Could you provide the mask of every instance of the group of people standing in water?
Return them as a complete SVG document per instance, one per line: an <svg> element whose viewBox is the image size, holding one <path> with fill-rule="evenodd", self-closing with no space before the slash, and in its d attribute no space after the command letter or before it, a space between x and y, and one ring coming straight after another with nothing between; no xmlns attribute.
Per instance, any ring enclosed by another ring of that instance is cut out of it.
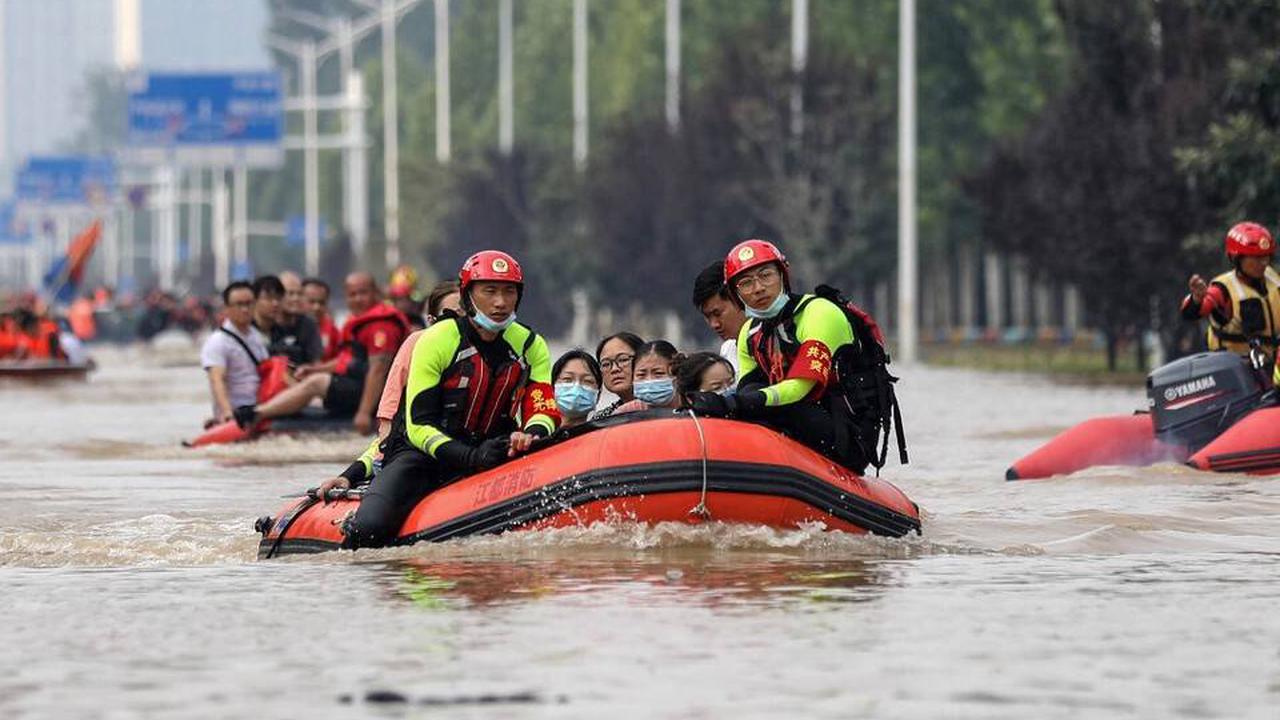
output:
<svg viewBox="0 0 1280 720"><path fill-rule="evenodd" d="M719 352L682 353L665 339L646 340L630 332L616 332L599 341L594 353L576 347L553 361L545 338L516 318L527 285L518 259L497 249L478 252L464 262L456 284L437 286L422 329L413 330L403 312L381 301L373 278L359 272L347 278L345 290L351 317L339 333L336 356L297 366L294 384L268 400L219 399L217 368L206 360L218 412L249 428L263 420L295 412L319 397L330 410L353 413L356 430L371 430L376 416L377 437L342 474L323 483L316 493L323 499L330 490L364 486L363 500L344 525L348 547L380 546L394 542L405 518L421 498L450 481L497 466L578 425L644 411L677 411L767 424L857 472L884 461L876 452L876 438L889 432L890 411L896 410L882 337L872 320L825 285L812 295L794 292L785 255L771 242L752 239L740 243L696 277L692 302L723 342ZM263 297L275 283L232 283L224 294L229 316L219 332L244 341L241 360L257 359L271 349L247 342ZM309 333L285 322L296 335L276 348L310 346ZM214 337L227 359L238 342ZM605 390L617 399L600 406Z"/></svg>

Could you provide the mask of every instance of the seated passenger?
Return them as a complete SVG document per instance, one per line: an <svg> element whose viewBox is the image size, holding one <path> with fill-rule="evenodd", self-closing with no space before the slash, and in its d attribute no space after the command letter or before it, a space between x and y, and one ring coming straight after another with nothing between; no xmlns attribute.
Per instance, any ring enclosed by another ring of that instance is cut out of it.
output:
<svg viewBox="0 0 1280 720"><path fill-rule="evenodd" d="M632 332L622 331L604 338L597 346L596 357L603 373L605 389L618 397L613 403L595 412L589 419L597 420L609 417L621 406L634 398L632 390L632 363L636 353L645 342Z"/></svg>
<svg viewBox="0 0 1280 720"><path fill-rule="evenodd" d="M711 352L697 352L682 358L675 368L677 392L682 399L695 392L713 392L725 395L733 389L735 376L733 366L721 355Z"/></svg>
<svg viewBox="0 0 1280 720"><path fill-rule="evenodd" d="M633 371L632 375L634 399L618 407L614 414L619 414L657 408L678 408L682 401L675 391L674 366L683 359L674 346L664 340L656 340L644 344L637 350L633 363Z"/></svg>
<svg viewBox="0 0 1280 720"><path fill-rule="evenodd" d="M700 312L708 325L722 341L720 353L730 364L733 374L737 374L737 337L746 319L745 311L735 303L724 280L724 262L720 260L712 263L701 272L695 280L693 292L693 304Z"/></svg>
<svg viewBox="0 0 1280 720"><path fill-rule="evenodd" d="M234 415L240 427L253 427L259 420L286 416L299 412L314 399L323 399L324 408L337 417L351 416L356 432L367 434L375 429L374 410L382 391L395 352L408 333L408 322L398 311L380 302L378 287L372 276L362 271L348 275L345 285L348 308L351 314L343 328L342 348L338 356L328 363L304 366L298 369L299 382L257 407L251 406L238 407Z"/></svg>
<svg viewBox="0 0 1280 720"><path fill-rule="evenodd" d="M317 324L323 347L321 361L326 362L333 359L339 353L341 342L341 333L328 309L330 289L327 283L319 278L312 277L304 280L303 285L305 304L312 318Z"/></svg>
<svg viewBox="0 0 1280 720"><path fill-rule="evenodd" d="M208 376L213 405L213 416L216 422L224 422L233 418L235 408L252 404L256 401L260 380L258 364L268 356L264 337L252 324L254 300L253 287L248 282L238 281L229 284L222 294L226 318L218 330L208 335L201 352L201 363Z"/></svg>
<svg viewBox="0 0 1280 720"><path fill-rule="evenodd" d="M700 414L761 420L859 473L873 458L874 448L864 448L864 443L874 443L874 438L864 440L860 421L874 421L870 417L854 417L851 402L841 402L844 392L833 371L834 356L853 364L860 351L853 328L843 309L827 298L791 293L787 260L772 243L749 239L732 248L725 262L726 280L738 303L743 304L749 319L740 332L738 346L741 375L736 393L725 397L709 391L690 394L689 405Z"/></svg>
<svg viewBox="0 0 1280 720"><path fill-rule="evenodd" d="M252 321L254 326L267 340L270 352L270 340L275 326L280 315L285 291L284 286L278 277L274 275L262 275L255 279L252 286L254 291L255 301L253 308Z"/></svg>
<svg viewBox="0 0 1280 720"><path fill-rule="evenodd" d="M22 348L18 355L28 360L47 361L66 360L66 354L62 349L60 341L61 331L56 322L47 316L43 303L39 301L25 302L17 310L18 345Z"/></svg>
<svg viewBox="0 0 1280 720"><path fill-rule="evenodd" d="M426 319L428 326L446 317L459 317L463 315L458 281L452 279L439 282L429 293L426 306L427 314Z"/></svg>
<svg viewBox="0 0 1280 720"><path fill-rule="evenodd" d="M322 339L317 324L308 311L301 278L295 273L286 270L277 276L284 291L278 314L270 331L270 342L268 348L272 355L287 356L290 366L298 366L321 361L324 352Z"/></svg>
<svg viewBox="0 0 1280 720"><path fill-rule="evenodd" d="M389 435L382 445L385 466L372 480L354 516L345 524L346 547L374 547L394 542L407 515L423 497L451 480L496 466L529 449L534 439L554 432L560 419L551 382L549 350L544 339L515 319L524 286L521 269L512 256L496 251L483 251L468 258L460 272L460 287L467 316L437 323L422 333L412 354L404 402L399 407ZM361 472L352 465L351 476Z"/></svg>
<svg viewBox="0 0 1280 720"><path fill-rule="evenodd" d="M568 428L583 424L597 404L601 385L603 380L601 371L594 357L582 349L573 349L561 356L552 367L552 374L557 404L563 420L561 428Z"/></svg>

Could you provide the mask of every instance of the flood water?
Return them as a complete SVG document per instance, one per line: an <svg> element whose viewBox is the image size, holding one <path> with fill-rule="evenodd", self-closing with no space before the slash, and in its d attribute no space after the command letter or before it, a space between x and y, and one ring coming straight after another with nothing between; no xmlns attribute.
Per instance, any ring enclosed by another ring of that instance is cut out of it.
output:
<svg viewBox="0 0 1280 720"><path fill-rule="evenodd" d="M710 525L645 528L624 524L470 539L436 545L257 562L253 519L344 467L363 445L356 435L269 439L252 445L196 450L180 448L208 411L207 390L194 348L179 343L159 350L99 351L100 370L86 383L0 386L0 584L6 621L0 627L0 717L88 717L484 717L833 718L1280 717L1280 479L1204 474L1171 465L1142 469L1108 468L1048 481L1005 483L1007 464L1075 421L1143 406L1142 389L1066 386L1038 377L916 367L903 370L900 388L913 462L884 474L922 506L924 535L898 540Z"/></svg>

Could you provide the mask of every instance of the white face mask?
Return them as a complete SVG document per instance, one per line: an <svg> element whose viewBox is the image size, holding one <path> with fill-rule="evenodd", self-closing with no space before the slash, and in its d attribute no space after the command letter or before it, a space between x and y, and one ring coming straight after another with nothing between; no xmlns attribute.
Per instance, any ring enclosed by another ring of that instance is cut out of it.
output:
<svg viewBox="0 0 1280 720"><path fill-rule="evenodd" d="M473 316L474 321L483 329L490 332L501 332L511 325L516 320L516 314L512 313L503 322L496 322L483 313L476 309Z"/></svg>
<svg viewBox="0 0 1280 720"><path fill-rule="evenodd" d="M784 291L779 293L775 299L769 306L762 310L756 310L747 305L745 311L746 315L750 318L758 320L770 319L777 316L783 309L786 305L789 298L787 293Z"/></svg>

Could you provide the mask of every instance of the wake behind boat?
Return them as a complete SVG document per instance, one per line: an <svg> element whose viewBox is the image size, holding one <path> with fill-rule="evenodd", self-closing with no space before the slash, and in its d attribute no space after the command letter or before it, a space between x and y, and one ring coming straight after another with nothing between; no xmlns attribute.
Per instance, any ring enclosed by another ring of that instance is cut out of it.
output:
<svg viewBox="0 0 1280 720"><path fill-rule="evenodd" d="M896 537L921 530L918 507L895 486L877 478L864 478L765 426L732 420L701 418L660 410L621 416L575 428L555 444L501 466L449 484L420 500L401 528L397 545L511 531L587 525L611 519L644 523L720 521L789 529L820 522L829 530ZM337 549L343 545L342 521L359 506L360 491L352 491L326 504L311 496L288 503L276 515L258 520L260 558Z"/></svg>

